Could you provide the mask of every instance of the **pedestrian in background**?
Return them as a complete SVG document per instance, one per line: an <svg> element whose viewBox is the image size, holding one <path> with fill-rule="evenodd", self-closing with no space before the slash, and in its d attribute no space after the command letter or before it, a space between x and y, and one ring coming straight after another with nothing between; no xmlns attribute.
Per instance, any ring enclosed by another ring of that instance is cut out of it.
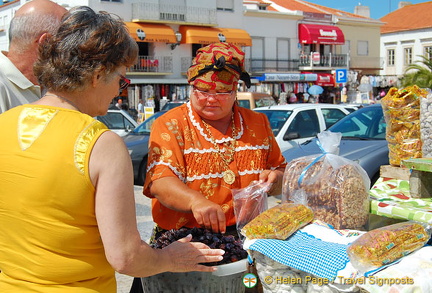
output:
<svg viewBox="0 0 432 293"><path fill-rule="evenodd" d="M221 261L223 250L211 249L201 243L190 243L191 236L184 238L161 250L152 248L141 239L137 226L135 208L132 167L129 154L122 139L93 117L106 114L109 104L129 83L124 76L127 69L137 61L138 47L121 19L104 12L96 13L88 7L75 7L65 15L57 33L49 37L41 44L39 57L34 69L36 77L47 91L43 97L34 103L18 106L0 115L0 137L8 137L0 145L0 293L30 292L56 293L83 292L116 293L115 271L137 277L143 277L167 271L175 272L196 271L210 272L215 270L201 263Z"/></svg>
<svg viewBox="0 0 432 293"><path fill-rule="evenodd" d="M16 12L10 23L9 38L10 44L7 52L5 51L0 52L0 113L4 112L16 106L37 101L41 96L41 89L37 80L33 72L33 65L37 58L39 45L43 42L47 35L55 32L60 23L61 18L67 11L65 8L49 0L34 0L25 4L20 8Z"/></svg>

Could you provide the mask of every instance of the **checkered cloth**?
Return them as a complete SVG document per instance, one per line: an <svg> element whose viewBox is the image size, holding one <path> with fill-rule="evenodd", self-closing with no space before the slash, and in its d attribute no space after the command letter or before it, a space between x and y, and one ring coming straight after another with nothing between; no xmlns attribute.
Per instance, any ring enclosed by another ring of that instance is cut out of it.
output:
<svg viewBox="0 0 432 293"><path fill-rule="evenodd" d="M305 272L311 274L334 281L337 276L351 277L358 272L352 267L346 251L349 244L358 238L362 232L347 232L350 230L337 230L318 224L310 224L295 233L286 240L266 239L249 240L245 241L244 248L262 253L264 255L282 264Z"/></svg>

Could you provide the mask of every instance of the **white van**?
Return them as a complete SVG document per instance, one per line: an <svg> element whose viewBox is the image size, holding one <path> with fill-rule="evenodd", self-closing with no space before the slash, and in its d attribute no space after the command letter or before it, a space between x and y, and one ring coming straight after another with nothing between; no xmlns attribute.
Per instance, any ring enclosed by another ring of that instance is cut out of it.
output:
<svg viewBox="0 0 432 293"><path fill-rule="evenodd" d="M274 100L272 96L266 93L254 92L237 92L237 99L239 106L246 108L253 109L257 107L263 107L267 106L276 105L276 101Z"/></svg>

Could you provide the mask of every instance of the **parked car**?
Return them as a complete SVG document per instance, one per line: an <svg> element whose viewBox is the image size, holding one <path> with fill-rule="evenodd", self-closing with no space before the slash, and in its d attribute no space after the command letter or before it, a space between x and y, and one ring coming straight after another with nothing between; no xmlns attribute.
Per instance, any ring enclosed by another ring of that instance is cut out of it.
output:
<svg viewBox="0 0 432 293"><path fill-rule="evenodd" d="M277 104L275 100L274 100L272 96L266 93L256 92L237 92L237 96L236 96L239 106L251 109L253 109L257 107L261 107L275 105Z"/></svg>
<svg viewBox="0 0 432 293"><path fill-rule="evenodd" d="M318 104L303 103L299 104L289 104L255 108L254 110L265 114L268 118L277 142L282 152L289 149L315 136L320 132L326 129L350 113L345 107L333 104Z"/></svg>
<svg viewBox="0 0 432 293"><path fill-rule="evenodd" d="M108 128L114 132L116 132L119 136L123 136L127 134L138 126L138 124L126 111L117 109L117 110L113 109L109 109L106 115L101 116L97 116L94 118L104 123Z"/></svg>
<svg viewBox="0 0 432 293"><path fill-rule="evenodd" d="M385 137L386 133L386 125L381 104L374 104L357 110L334 124L327 130L329 131L342 133L342 137L339 148L339 155L358 163L363 167L369 176L372 185L379 178L380 170L380 165L389 165L389 151L387 141ZM299 157L323 153L317 144L317 138L314 138L283 152L283 155L288 162Z"/></svg>
<svg viewBox="0 0 432 293"><path fill-rule="evenodd" d="M139 185L143 185L145 180L148 152L148 145L150 133L151 128L155 120L167 111L159 111L154 114L148 118L132 131L123 137L123 139L127 147L132 161L133 167L134 176L135 184Z"/></svg>

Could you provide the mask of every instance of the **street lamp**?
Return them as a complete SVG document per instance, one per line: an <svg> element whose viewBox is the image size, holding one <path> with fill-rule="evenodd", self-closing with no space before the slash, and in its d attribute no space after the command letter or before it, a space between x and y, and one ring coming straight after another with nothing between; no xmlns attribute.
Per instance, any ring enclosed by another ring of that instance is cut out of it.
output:
<svg viewBox="0 0 432 293"><path fill-rule="evenodd" d="M177 47L176 46L180 45L180 42L182 38L182 34L181 33L177 31L176 33L175 31L175 37L177 42L173 44L171 44L171 50L173 50Z"/></svg>

